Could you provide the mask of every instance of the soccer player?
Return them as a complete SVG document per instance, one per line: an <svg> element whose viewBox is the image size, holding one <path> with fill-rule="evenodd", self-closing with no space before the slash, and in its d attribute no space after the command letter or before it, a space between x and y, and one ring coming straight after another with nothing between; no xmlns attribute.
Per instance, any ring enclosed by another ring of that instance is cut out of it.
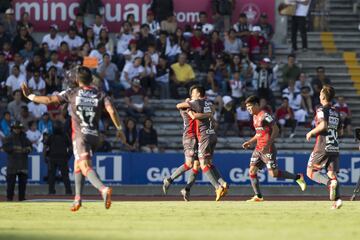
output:
<svg viewBox="0 0 360 240"><path fill-rule="evenodd" d="M196 131L196 135L198 142L198 156L203 174L205 174L215 189L216 195L216 201L219 201L227 192L228 187L227 183L223 180L218 170L212 163L214 150L217 142L217 137L214 128L213 112L212 103L205 99L205 89L198 85L193 85L190 89L191 101L184 102L177 104L177 108L182 109L189 109L188 113L195 122ZM206 114L210 114L207 117Z"/></svg>
<svg viewBox="0 0 360 240"><path fill-rule="evenodd" d="M306 134L306 140L309 141L314 136L316 136L316 142L313 151L310 156L307 167L307 176L315 182L328 186L330 193L330 200L334 201L332 209L339 209L342 205L342 201L340 197L339 187L339 183L337 180L337 173L339 170L339 148L338 137L341 126L340 115L338 111L331 103L335 96L335 92L334 88L328 85L324 85L320 92L320 100L321 106L317 108L316 112L315 121L316 127ZM319 171L326 168L327 174L323 174Z"/></svg>
<svg viewBox="0 0 360 240"><path fill-rule="evenodd" d="M50 96L38 96L31 94L26 84L22 84L22 90L25 97L34 102L48 105L51 104L62 104L66 103L70 104L71 110L72 134L74 156L75 156L74 166L75 178L75 190L76 192L75 199L70 211L78 211L82 204L81 196L84 179L83 176L87 177L91 184L100 191L105 204L105 208L109 209L111 205L111 199L112 189L103 185L95 172L92 168L91 160L92 152L96 150L97 144L99 141L98 123L103 106L109 114L117 130L117 135L123 143L126 143L125 137L122 131L121 123L118 114L109 97L103 92L98 90L91 85L92 81L92 72L87 68L82 66L77 68L75 78L76 84L76 88L70 88L56 95Z"/></svg>
<svg viewBox="0 0 360 240"><path fill-rule="evenodd" d="M298 184L303 192L307 187L302 174L295 174L285 171L279 170L277 165L276 158L277 151L275 145L275 140L279 133L279 129L273 117L267 112L260 108L260 101L258 97L254 96L250 96L245 101L247 110L253 117L253 123L256 133L254 137L242 144L242 148L249 149L254 144L256 143L256 147L251 157L249 174L250 176L251 185L255 194L248 202L260 202L264 201L263 197L260 190L257 174L258 170L267 167L269 174L273 177L280 179L294 179Z"/></svg>

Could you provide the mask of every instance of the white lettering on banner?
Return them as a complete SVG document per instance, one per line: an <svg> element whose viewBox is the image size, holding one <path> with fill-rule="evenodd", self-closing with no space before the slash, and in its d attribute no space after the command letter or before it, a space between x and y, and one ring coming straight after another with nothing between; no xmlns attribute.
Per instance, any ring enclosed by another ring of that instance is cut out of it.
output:
<svg viewBox="0 0 360 240"><path fill-rule="evenodd" d="M29 177L29 181L40 181L40 155L31 155L29 156L31 159L31 176Z"/></svg>
<svg viewBox="0 0 360 240"><path fill-rule="evenodd" d="M279 156L281 157L277 157L277 162L283 161L284 159L285 163L285 167L284 170L293 173L294 171L294 157L285 157ZM278 180L278 179L273 177L268 174L268 182L271 183L278 183L276 182L283 183L291 183L294 181L291 179L284 179Z"/></svg>
<svg viewBox="0 0 360 240"><path fill-rule="evenodd" d="M100 178L100 179L108 181L122 181L122 156L103 156L99 155L97 156L96 157L96 170ZM100 163L105 160L111 158L113 161L113 178L106 178L106 166L100 166Z"/></svg>
<svg viewBox="0 0 360 240"><path fill-rule="evenodd" d="M162 168L152 167L147 170L147 179L151 182L162 182L164 178L171 176L171 174L178 168L172 168L171 170L168 168ZM174 180L174 182L180 182L183 178L183 176L180 176L180 177Z"/></svg>
<svg viewBox="0 0 360 240"><path fill-rule="evenodd" d="M340 183L345 183L349 181L350 179L349 174L350 176L349 170L347 169L339 169L339 173L337 174L337 178Z"/></svg>
<svg viewBox="0 0 360 240"><path fill-rule="evenodd" d="M230 170L229 175L230 178L232 182L238 183L245 182L250 180L249 173L249 168L246 168L245 171L243 169L239 168L234 168ZM259 182L264 182L266 178L265 177L265 172L262 170L258 172L257 177L258 175Z"/></svg>
<svg viewBox="0 0 360 240"><path fill-rule="evenodd" d="M360 165L360 158L356 157L352 157L354 158L351 158L351 174L352 172L351 181L353 183L357 183L358 180L360 176L360 170L359 166L357 169L355 165Z"/></svg>

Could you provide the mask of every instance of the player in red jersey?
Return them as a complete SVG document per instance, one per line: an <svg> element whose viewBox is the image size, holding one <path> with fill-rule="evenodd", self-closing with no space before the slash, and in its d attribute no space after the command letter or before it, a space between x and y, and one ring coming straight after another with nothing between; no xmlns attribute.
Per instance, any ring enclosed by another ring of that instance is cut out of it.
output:
<svg viewBox="0 0 360 240"><path fill-rule="evenodd" d="M312 152L308 162L307 172L307 176L315 182L328 186L330 193L330 200L334 201L331 209L339 209L342 205L342 201L340 197L339 186L337 179L337 174L339 170L339 149L338 136L342 129L340 115L339 111L331 103L335 96L335 91L333 87L325 85L320 92L320 100L321 106L317 108L316 112L315 121L316 127L307 133L306 136L307 142L314 136L316 136L316 141L313 152ZM327 174L323 174L320 172L323 168L327 170Z"/></svg>
<svg viewBox="0 0 360 240"><path fill-rule="evenodd" d="M72 136L73 144L73 148L75 159L74 163L75 183L75 189L76 193L74 202L70 211L75 211L79 210L82 204L81 196L84 179L84 176L87 177L91 184L100 191L105 203L105 208L109 209L111 205L111 199L112 189L103 185L95 172L92 168L91 157L93 152L97 147L99 137L98 124L102 110L104 107L109 114L117 130L117 135L123 143L126 143L126 139L123 133L119 116L109 97L103 92L98 90L91 85L92 81L92 75L90 70L85 67L77 67L75 77L75 88L70 88L56 95L50 96L38 96L31 94L26 84L22 85L23 94L31 101L48 105L53 104L63 104L68 103L71 108Z"/></svg>
<svg viewBox="0 0 360 240"><path fill-rule="evenodd" d="M295 174L285 171L279 170L276 161L276 155L277 153L274 142L279 133L279 130L273 117L267 112L261 109L259 98L255 96L250 96L245 101L248 112L253 116L253 123L256 133L254 137L242 144L242 148L249 149L254 144L256 143L256 147L252 155L250 162L250 168L249 172L251 184L255 194L249 201L254 202L258 202L263 201L263 197L260 191L257 175L258 170L267 167L269 174L273 177L280 179L293 179L298 183L303 192L307 187L302 174Z"/></svg>

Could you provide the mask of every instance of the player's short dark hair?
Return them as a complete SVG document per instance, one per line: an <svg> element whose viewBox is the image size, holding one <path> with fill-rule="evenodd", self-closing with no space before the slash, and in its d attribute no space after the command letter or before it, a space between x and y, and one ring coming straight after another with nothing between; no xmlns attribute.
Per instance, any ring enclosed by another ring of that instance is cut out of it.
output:
<svg viewBox="0 0 360 240"><path fill-rule="evenodd" d="M292 53L288 55L288 58L296 58L296 55Z"/></svg>
<svg viewBox="0 0 360 240"><path fill-rule="evenodd" d="M189 92L191 96L192 91L196 89L200 94L200 97L204 97L205 95L205 88L199 85L192 85Z"/></svg>
<svg viewBox="0 0 360 240"><path fill-rule="evenodd" d="M250 96L245 100L245 104L249 104L253 105L258 104L258 105L260 104L260 100L257 96L253 95L251 96Z"/></svg>
<svg viewBox="0 0 360 240"><path fill-rule="evenodd" d="M321 91L322 91L327 101L330 102L335 98L335 91L333 87L329 85L324 85Z"/></svg>
<svg viewBox="0 0 360 240"><path fill-rule="evenodd" d="M92 81L92 74L89 68L82 66L78 68L78 73L77 73L79 81L80 82L86 85L90 85L90 84Z"/></svg>
<svg viewBox="0 0 360 240"><path fill-rule="evenodd" d="M316 68L316 72L319 72L319 70L325 71L325 68L323 66L319 66Z"/></svg>

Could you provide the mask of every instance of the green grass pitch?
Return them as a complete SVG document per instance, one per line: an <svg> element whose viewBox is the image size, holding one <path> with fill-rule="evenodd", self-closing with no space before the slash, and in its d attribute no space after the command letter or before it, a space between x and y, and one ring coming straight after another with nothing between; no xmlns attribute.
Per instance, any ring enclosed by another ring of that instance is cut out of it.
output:
<svg viewBox="0 0 360 240"><path fill-rule="evenodd" d="M222 240L237 239L265 240L274 239L301 240L320 239L360 239L360 202L344 202L343 208L339 210L330 210L331 202L323 201L278 201L272 201L260 203L251 203L230 201L220 202L205 202L195 201L188 202L114 202L110 210L105 210L102 202L85 202L79 212L73 213L69 211L70 204L57 202L47 203L30 202L24 203L0 203L0 239L14 240L19 239L29 240L34 239L44 240L65 239L75 240L80 239L157 239L173 240L178 239L202 239L207 240L218 239Z"/></svg>

